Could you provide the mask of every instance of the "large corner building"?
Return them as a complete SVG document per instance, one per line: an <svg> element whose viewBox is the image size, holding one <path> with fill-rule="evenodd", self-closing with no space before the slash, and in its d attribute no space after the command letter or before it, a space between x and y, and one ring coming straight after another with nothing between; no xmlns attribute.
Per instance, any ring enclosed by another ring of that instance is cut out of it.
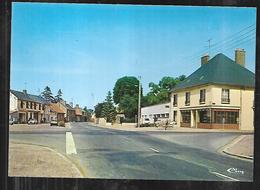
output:
<svg viewBox="0 0 260 190"><path fill-rule="evenodd" d="M254 130L254 99L255 77L254 73L245 68L245 52L242 48L235 51L235 61L221 53L210 59L208 55L201 58L201 66L183 81L178 84L171 92L170 116L170 120L177 122L177 126L184 127L214 129L226 129L249 130Z"/></svg>

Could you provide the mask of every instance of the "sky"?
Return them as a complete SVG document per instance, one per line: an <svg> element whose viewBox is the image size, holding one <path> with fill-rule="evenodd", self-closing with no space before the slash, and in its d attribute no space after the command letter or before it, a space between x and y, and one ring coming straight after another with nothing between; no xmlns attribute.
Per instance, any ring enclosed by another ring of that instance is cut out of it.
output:
<svg viewBox="0 0 260 190"><path fill-rule="evenodd" d="M177 77L183 74L187 76L200 67L200 57L206 53L213 57L218 53L223 53L234 60L234 49L243 48L246 52L246 68L255 73L255 62L256 8L250 8L171 6L116 5L74 4L26 3L13 3L12 14L11 57L11 89L20 90L26 89L29 93L38 95L46 85L50 87L55 96L61 88L64 100L90 108L104 100L109 90L113 91L116 80L124 76L140 76L144 93L149 92L148 82L158 83L161 78L165 76Z"/></svg>

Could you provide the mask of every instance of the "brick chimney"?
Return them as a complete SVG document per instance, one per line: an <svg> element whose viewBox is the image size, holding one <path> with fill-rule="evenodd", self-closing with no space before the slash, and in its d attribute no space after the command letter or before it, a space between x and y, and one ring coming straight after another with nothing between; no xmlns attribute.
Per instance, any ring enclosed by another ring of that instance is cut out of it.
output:
<svg viewBox="0 0 260 190"><path fill-rule="evenodd" d="M235 50L235 61L236 63L241 65L241 66L245 67L245 50L243 49L239 49L239 48Z"/></svg>
<svg viewBox="0 0 260 190"><path fill-rule="evenodd" d="M26 94L27 94L27 90L23 90L23 93Z"/></svg>
<svg viewBox="0 0 260 190"><path fill-rule="evenodd" d="M205 55L201 57L201 65L207 64L209 60L210 56L207 54L205 54Z"/></svg>

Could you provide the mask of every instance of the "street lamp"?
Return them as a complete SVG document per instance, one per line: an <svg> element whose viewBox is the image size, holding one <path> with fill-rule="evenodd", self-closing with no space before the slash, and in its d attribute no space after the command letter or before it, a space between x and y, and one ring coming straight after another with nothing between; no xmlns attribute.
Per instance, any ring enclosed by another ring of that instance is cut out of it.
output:
<svg viewBox="0 0 260 190"><path fill-rule="evenodd" d="M139 82L139 89L138 104L138 116L137 127L140 127L140 122L141 108L141 76L138 76Z"/></svg>

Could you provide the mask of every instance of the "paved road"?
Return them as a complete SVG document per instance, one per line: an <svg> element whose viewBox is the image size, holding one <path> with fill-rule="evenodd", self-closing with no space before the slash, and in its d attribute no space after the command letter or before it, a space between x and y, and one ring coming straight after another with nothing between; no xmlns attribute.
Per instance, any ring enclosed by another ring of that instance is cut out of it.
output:
<svg viewBox="0 0 260 190"><path fill-rule="evenodd" d="M194 134L185 133L181 134L167 133L146 133L114 130L92 126L85 123L75 123L71 130L76 146L77 154L69 156L73 161L82 167L86 172L87 177L94 178L131 179L149 179L172 180L231 180L252 181L253 177L253 162L241 160L229 157L216 152L217 148L223 145L223 143L237 136L238 134L227 133L223 134L212 133ZM44 131L26 133L13 133L9 135L11 140L28 142L46 145L51 147L65 154L66 153L65 146L66 142L65 131L52 132ZM237 173L231 173L226 171L230 168L237 168Z"/></svg>

